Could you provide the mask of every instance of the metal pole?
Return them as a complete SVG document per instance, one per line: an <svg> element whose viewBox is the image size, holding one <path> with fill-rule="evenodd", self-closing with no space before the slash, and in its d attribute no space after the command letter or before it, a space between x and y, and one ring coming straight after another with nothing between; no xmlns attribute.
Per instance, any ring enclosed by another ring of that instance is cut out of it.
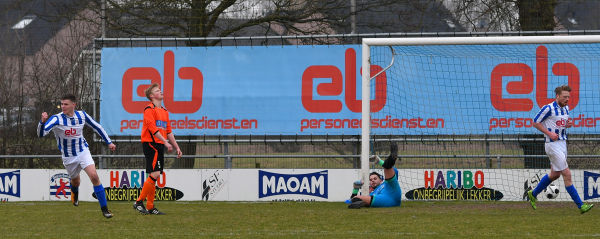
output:
<svg viewBox="0 0 600 239"><path fill-rule="evenodd" d="M500 169L501 167L501 156L497 156L497 168Z"/></svg>
<svg viewBox="0 0 600 239"><path fill-rule="evenodd" d="M96 113L96 105L98 100L97 97L97 81L96 83L97 78L96 51L96 40L94 40L92 46L92 66L93 72L92 77L93 75L92 84L93 95L92 104L93 109L92 112L92 117L93 117L97 120L99 120ZM93 140L95 143L98 139L96 138L96 134L93 134Z"/></svg>
<svg viewBox="0 0 600 239"><path fill-rule="evenodd" d="M363 186L361 191L362 195L368 195L368 175L369 165L370 143L370 76L370 46L363 41L362 46L362 65L363 69L362 80L362 134L361 149L360 178L365 182L365 186Z"/></svg>
<svg viewBox="0 0 600 239"><path fill-rule="evenodd" d="M485 142L485 154L488 155L489 155L490 151L490 148L489 141L487 140L489 136L487 133L485 136L486 141ZM486 163L487 168L491 168L492 167L491 158L486 158Z"/></svg>
<svg viewBox="0 0 600 239"><path fill-rule="evenodd" d="M105 38L106 36L106 1L107 0L103 0L102 2L101 9L102 7L101 14L101 24L102 38Z"/></svg>
<svg viewBox="0 0 600 239"><path fill-rule="evenodd" d="M231 169L232 167L232 159L230 154L229 153L228 143L226 141L224 144L224 155L226 156L224 160L225 160L224 165L225 168L227 169Z"/></svg>
<svg viewBox="0 0 600 239"><path fill-rule="evenodd" d="M351 34L355 34L357 33L356 28L356 0L351 0Z"/></svg>

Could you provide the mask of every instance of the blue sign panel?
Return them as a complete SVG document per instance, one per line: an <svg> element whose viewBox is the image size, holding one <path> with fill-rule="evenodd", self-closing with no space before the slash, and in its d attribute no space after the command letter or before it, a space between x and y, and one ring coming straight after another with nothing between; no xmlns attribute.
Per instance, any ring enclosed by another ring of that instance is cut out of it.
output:
<svg viewBox="0 0 600 239"><path fill-rule="evenodd" d="M160 83L164 95L163 104L170 113L170 124L176 135L353 135L360 134L361 122L361 50L359 45L339 45L333 46L223 47L155 48L104 48L102 54L102 75L100 121L110 135L141 135L143 109L149 102L143 91L152 83ZM600 44L556 44L542 45L530 44L523 45L416 46L396 47L396 61L391 68L372 80L371 101L371 125L373 134L423 135L446 134L522 134L539 133L532 125L532 119L542 106L554 100L554 88L565 83L573 87L569 104L573 126L568 133L599 133L600 113L598 94L600 86L597 57L600 53ZM391 58L386 52L373 56L371 75L384 68Z"/></svg>

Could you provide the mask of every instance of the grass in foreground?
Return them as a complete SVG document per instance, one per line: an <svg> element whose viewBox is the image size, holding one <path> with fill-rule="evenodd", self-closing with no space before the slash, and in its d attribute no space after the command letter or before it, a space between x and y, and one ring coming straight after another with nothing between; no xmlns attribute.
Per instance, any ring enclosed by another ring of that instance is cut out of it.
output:
<svg viewBox="0 0 600 239"><path fill-rule="evenodd" d="M495 237L518 238L600 237L600 228L596 225L600 218L600 208L595 208L582 216L572 202L540 202L537 210L533 211L527 202L419 202L407 201L399 208L366 208L355 210L347 209L344 203L306 202L231 202L157 202L157 207L168 215L163 216L141 215L134 211L130 202L110 202L109 206L115 216L109 220L102 217L97 202L81 202L79 207L74 207L68 202L8 202L0 203L2 238L21 238L32 237L55 238L345 238L394 238L405 237L428 238L456 238L461 237L474 238Z"/></svg>

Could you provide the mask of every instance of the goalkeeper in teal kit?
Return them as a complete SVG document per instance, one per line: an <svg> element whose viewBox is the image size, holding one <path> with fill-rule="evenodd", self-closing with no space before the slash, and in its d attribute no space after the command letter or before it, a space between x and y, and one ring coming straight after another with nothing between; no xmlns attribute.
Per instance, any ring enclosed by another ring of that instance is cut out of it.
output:
<svg viewBox="0 0 600 239"><path fill-rule="evenodd" d="M354 189L351 198L348 202L351 204L347 208L357 209L363 207L393 207L401 205L402 192L398 180L398 171L394 166L397 158L398 148L396 144L392 144L390 147L390 154L385 161L376 156L375 157L376 163L384 168L384 175L380 175L379 173L375 172L370 173L369 177L370 195L357 195L363 184L360 180L353 183Z"/></svg>

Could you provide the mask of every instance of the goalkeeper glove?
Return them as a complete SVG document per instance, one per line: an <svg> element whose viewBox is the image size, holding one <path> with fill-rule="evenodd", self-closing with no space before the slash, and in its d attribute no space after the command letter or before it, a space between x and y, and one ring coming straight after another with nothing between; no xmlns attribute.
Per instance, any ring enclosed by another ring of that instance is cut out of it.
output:
<svg viewBox="0 0 600 239"><path fill-rule="evenodd" d="M363 182L360 180L358 180L353 183L353 188L355 189L359 189L363 186Z"/></svg>
<svg viewBox="0 0 600 239"><path fill-rule="evenodd" d="M370 161L380 166L381 166L385 163L384 162L379 156L375 155L374 155L370 157Z"/></svg>

